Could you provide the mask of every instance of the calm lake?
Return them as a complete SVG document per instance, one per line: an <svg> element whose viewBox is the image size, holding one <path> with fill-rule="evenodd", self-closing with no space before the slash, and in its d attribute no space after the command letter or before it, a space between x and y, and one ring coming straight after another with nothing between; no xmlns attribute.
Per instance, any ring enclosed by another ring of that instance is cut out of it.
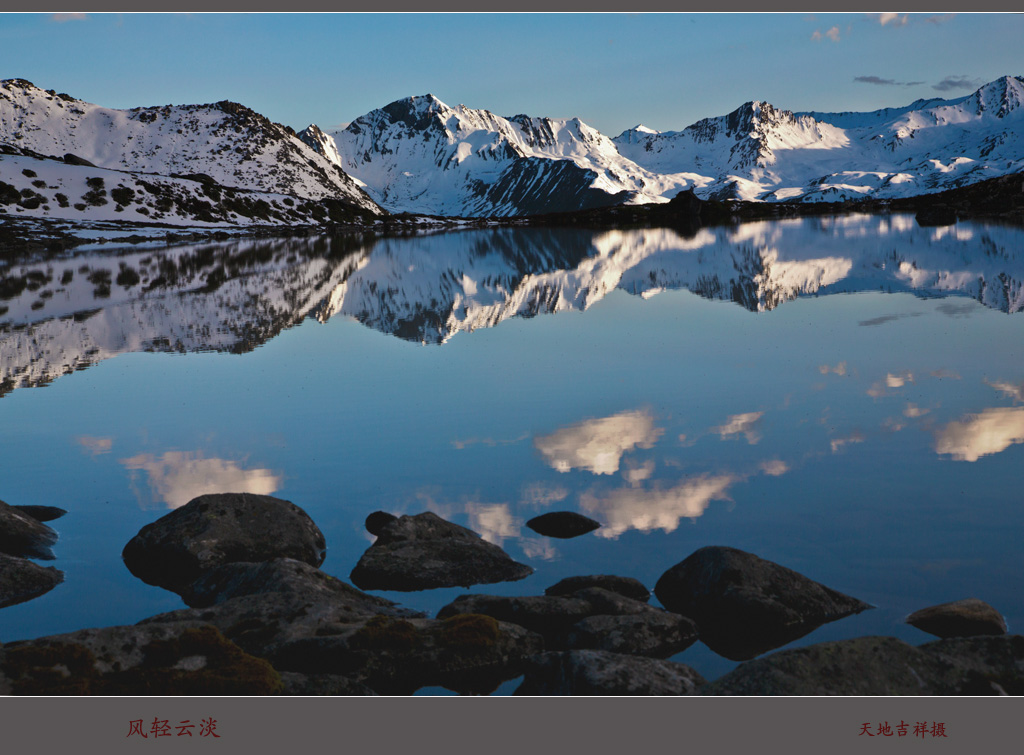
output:
<svg viewBox="0 0 1024 755"><path fill-rule="evenodd" d="M355 237L251 240L177 247L106 248L0 265L0 500L63 507L55 564L66 581L41 598L0 610L0 642L138 620L185 605L177 595L134 579L121 561L121 548L141 527L204 492L248 491L286 498L306 510L325 534L329 552L322 569L344 580L372 540L362 523L369 512L415 513L430 510L474 530L536 570L527 580L469 589L488 594L536 594L565 576L593 574L631 575L651 588L664 571L704 545L728 545L755 553L877 607L821 627L792 645L872 634L896 636L916 645L934 638L902 623L907 613L937 603L977 596L1003 612L1013 632L1024 628L1024 231L978 223L923 229L909 216L859 216L762 222L701 230L689 237L667 229L625 231L495 228L392 238ZM569 541L544 538L524 526L528 518L557 509L577 511L603 523L596 532ZM736 666L699 642L676 657L712 679ZM378 594L432 614L466 589Z"/></svg>

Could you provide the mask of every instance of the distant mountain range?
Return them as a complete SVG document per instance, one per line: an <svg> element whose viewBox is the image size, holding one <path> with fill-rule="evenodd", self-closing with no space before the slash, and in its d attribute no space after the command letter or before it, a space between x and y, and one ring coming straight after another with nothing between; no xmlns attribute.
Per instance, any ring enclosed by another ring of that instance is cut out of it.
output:
<svg viewBox="0 0 1024 755"><path fill-rule="evenodd" d="M760 101L748 102L726 116L704 119L680 131L657 132L639 125L611 139L579 120L519 116L505 117L463 106L451 107L430 95L402 99L357 118L344 129L328 134L313 124L299 134L233 102L110 110L15 79L0 82L0 215L232 225L314 223L343 218L342 207L364 219L402 212L461 217L517 216L666 201L690 187L702 198L776 202L813 202L904 197L937 192L1024 170L1024 77L1004 76L957 100L932 99L867 113L793 113Z"/></svg>
<svg viewBox="0 0 1024 755"><path fill-rule="evenodd" d="M559 228L493 228L411 237L270 239L72 255L58 254L0 270L0 396L19 387L44 385L63 375L124 352L249 351L309 317L324 322L336 317L352 318L371 328L410 341L440 345L460 332L495 326L508 319L587 309L616 289L647 298L666 290L688 290L707 298L734 302L753 312L769 310L797 297L861 291L911 292L923 296L958 296L1007 313L1024 311L1024 232L1009 226L961 226L953 231L919 227L910 216L810 218L703 228L690 237L665 228L602 232Z"/></svg>

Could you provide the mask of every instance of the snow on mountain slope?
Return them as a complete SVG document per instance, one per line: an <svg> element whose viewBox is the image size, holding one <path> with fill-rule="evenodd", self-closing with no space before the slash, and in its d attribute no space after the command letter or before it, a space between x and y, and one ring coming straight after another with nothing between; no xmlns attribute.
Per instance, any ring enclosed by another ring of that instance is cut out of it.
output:
<svg viewBox="0 0 1024 755"><path fill-rule="evenodd" d="M654 133L632 129L614 139L622 154L652 171L698 171L719 177L714 183L698 189L698 196L766 200L839 201L867 196L887 198L936 192L1024 169L1024 120L1020 106L1024 96L1024 78L1004 77L980 88L974 94L954 100L920 100L909 106L864 113L790 113L760 102L748 103L727 116L703 120L679 132Z"/></svg>
<svg viewBox="0 0 1024 755"><path fill-rule="evenodd" d="M509 216L595 207L628 202L667 201L680 190L705 179L700 176L667 176L650 172L623 158L612 141L578 119L532 118L523 114L507 118L460 105L453 109L432 95L402 99L354 120L347 128L332 135L344 170L365 184L368 193L386 209L432 214L474 216ZM310 142L318 138L309 130L303 133Z"/></svg>
<svg viewBox="0 0 1024 755"><path fill-rule="evenodd" d="M702 120L680 131L658 132L640 125L610 140L578 119L537 118L521 115L505 118L461 105L452 108L431 95L402 99L358 118L345 129L328 136L312 125L302 136L311 145L364 184L368 193L388 210L447 215L520 215L621 204L663 202L692 186L700 198L760 201L841 201L866 197L889 198L936 192L1024 169L1024 122L1021 117L1024 79L1008 76L985 85L971 95L953 100L932 99L867 113L794 113L761 101L750 101L727 115Z"/></svg>
<svg viewBox="0 0 1024 755"><path fill-rule="evenodd" d="M220 185L314 199L337 198L374 213L380 211L353 180L328 159L310 149L294 133L243 106L225 101L213 104L152 107L115 110L77 100L67 95L43 90L22 79L0 81L0 142L55 157L70 153L100 167L167 175L204 174Z"/></svg>
<svg viewBox="0 0 1024 755"><path fill-rule="evenodd" d="M0 151L0 217L39 218L84 222L113 221L203 227L314 224L321 223L339 210L329 205L332 199L311 200L273 192L253 192L222 187L203 177L182 178L69 164L57 159L15 154L3 154L4 146Z"/></svg>

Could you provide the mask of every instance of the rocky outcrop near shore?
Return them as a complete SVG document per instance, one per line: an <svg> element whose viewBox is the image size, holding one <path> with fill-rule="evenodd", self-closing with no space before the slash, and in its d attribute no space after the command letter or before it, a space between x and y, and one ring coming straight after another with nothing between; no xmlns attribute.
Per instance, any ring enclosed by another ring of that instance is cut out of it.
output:
<svg viewBox="0 0 1024 755"><path fill-rule="evenodd" d="M747 660L803 636L822 624L871 608L869 604L820 584L790 569L737 549L720 546L708 546L698 550L663 574L655 586L655 595L666 608L694 619L699 627L702 641L717 653L732 660Z"/></svg>
<svg viewBox="0 0 1024 755"><path fill-rule="evenodd" d="M135 576L150 584L181 592L207 571L224 563L253 562L288 557L319 567L326 554L324 536L307 514L292 503L268 496L245 493L227 493L200 496L145 527L126 545L122 554L126 565Z"/></svg>
<svg viewBox="0 0 1024 755"><path fill-rule="evenodd" d="M362 556L351 574L352 583L362 589L407 591L521 580L534 572L531 567L514 561L499 547L482 539L476 532L446 521L430 511L414 516L403 516L379 526L377 539Z"/></svg>
<svg viewBox="0 0 1024 755"><path fill-rule="evenodd" d="M44 506L12 506L0 500L0 608L22 603L47 593L63 581L65 574L56 568L41 566L28 559L51 560L55 558L51 547L57 542L58 534L43 522L53 520L66 513L62 508Z"/></svg>
<svg viewBox="0 0 1024 755"><path fill-rule="evenodd" d="M867 637L783 650L750 660L710 684L689 666L669 659L700 639L713 650L722 646L722 631L741 637L745 647L774 648L782 635L868 606L750 553L719 547L701 549L663 574L654 593L670 611L648 603L650 592L639 580L610 574L569 577L534 596L460 595L432 618L361 590L318 569L324 545L307 513L287 501L261 496L228 495L194 498L186 515L164 517L139 533L160 532L157 541L172 549L198 543L204 557L193 557L166 582L190 607L147 618L133 626L106 627L0 645L0 695L347 695L410 694L425 687L442 687L464 694L487 694L521 677L515 695L951 695L1024 693L1024 639L992 620L993 609L980 601L960 601L917 612L940 621L947 638L915 647L894 637ZM381 532L427 534L424 540L470 540L465 530L432 514L381 520ZM265 548L262 540L291 526L313 550L307 561L285 555L292 537L278 537L278 548ZM6 561L25 560L0 555L0 575L15 574ZM982 624L964 621L980 615Z"/></svg>

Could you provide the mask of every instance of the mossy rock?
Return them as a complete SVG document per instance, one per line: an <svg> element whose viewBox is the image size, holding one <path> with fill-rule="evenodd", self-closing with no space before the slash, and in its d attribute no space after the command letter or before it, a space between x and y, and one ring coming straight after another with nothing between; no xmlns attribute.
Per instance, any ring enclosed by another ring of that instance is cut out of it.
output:
<svg viewBox="0 0 1024 755"><path fill-rule="evenodd" d="M348 644L351 649L384 650L411 650L416 648L422 643L415 626L407 621L382 615L374 617L368 621L349 638Z"/></svg>
<svg viewBox="0 0 1024 755"><path fill-rule="evenodd" d="M125 669L126 661L100 659L84 638L77 642L74 635L65 635L62 639L32 641L5 647L0 669L10 682L14 695L265 695L280 694L284 688L280 675L267 661L247 654L212 626L186 627L176 634L163 639L154 639L141 647L141 661ZM137 649L126 643L125 652Z"/></svg>
<svg viewBox="0 0 1024 755"><path fill-rule="evenodd" d="M497 644L501 633L498 621L489 616L478 614L457 614L442 621L437 637L438 645L455 648L488 648L493 647Z"/></svg>

